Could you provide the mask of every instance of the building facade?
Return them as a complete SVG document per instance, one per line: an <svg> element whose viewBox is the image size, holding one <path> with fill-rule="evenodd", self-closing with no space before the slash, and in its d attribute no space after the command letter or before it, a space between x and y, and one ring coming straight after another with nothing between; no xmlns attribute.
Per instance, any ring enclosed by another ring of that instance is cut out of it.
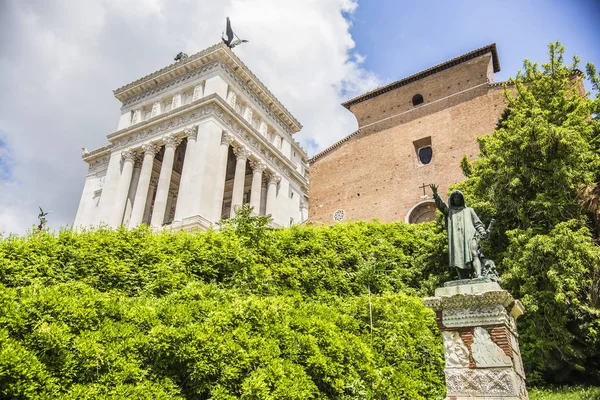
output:
<svg viewBox="0 0 600 400"><path fill-rule="evenodd" d="M92 151L83 150L82 158L89 166L80 203L74 225L78 227L100 225L133 227L144 223L156 228L167 226L177 229L205 229L234 214L235 209L242 204L250 204L257 215L271 214L274 226L287 226L305 221L308 209L308 189L307 154L292 137L302 126L291 114L228 47L221 43L113 91L115 97L123 103L117 130L107 135L108 145Z"/></svg>
<svg viewBox="0 0 600 400"><path fill-rule="evenodd" d="M400 220L412 223L434 220L436 207L427 184L438 184L440 193L446 193L450 185L465 179L460 166L461 159L466 154L470 161L477 157L479 148L476 137L492 133L505 107L502 83L494 83L494 73L500 70L496 46L493 44L476 50L347 101L342 105L354 114L358 122L358 130L313 157L310 161L310 194L309 213L311 222L333 223L337 221L378 219L387 222Z"/></svg>

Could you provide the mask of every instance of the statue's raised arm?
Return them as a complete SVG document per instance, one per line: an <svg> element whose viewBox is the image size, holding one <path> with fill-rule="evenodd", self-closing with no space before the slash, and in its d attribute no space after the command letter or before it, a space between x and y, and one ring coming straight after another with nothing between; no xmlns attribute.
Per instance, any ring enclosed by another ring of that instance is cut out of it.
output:
<svg viewBox="0 0 600 400"><path fill-rule="evenodd" d="M446 203L441 198L438 193L438 185L432 184L429 185L433 193L433 197L435 201L437 207L446 217L448 214L448 207Z"/></svg>

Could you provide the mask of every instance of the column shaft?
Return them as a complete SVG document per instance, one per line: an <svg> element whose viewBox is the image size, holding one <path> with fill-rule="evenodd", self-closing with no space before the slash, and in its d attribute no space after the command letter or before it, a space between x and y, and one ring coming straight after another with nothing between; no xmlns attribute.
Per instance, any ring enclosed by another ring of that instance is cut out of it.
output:
<svg viewBox="0 0 600 400"><path fill-rule="evenodd" d="M266 215L270 215L273 217L274 212L276 208L277 184L281 181L281 177L277 175L271 175L269 181L268 186L267 193L266 212L265 210Z"/></svg>
<svg viewBox="0 0 600 400"><path fill-rule="evenodd" d="M251 162L251 166L253 169L253 174L251 190L250 205L253 209L253 214L257 215L260 214L261 195L262 189L262 180L263 170L267 167L261 160Z"/></svg>
<svg viewBox="0 0 600 400"><path fill-rule="evenodd" d="M142 163L142 167L134 200L132 212L129 223L129 227L132 228L141 224L143 219L152 172L155 154L158 150L157 146L153 144L148 144L141 147L144 151L144 158Z"/></svg>
<svg viewBox="0 0 600 400"><path fill-rule="evenodd" d="M122 152L123 162L123 166L120 178L119 179L115 195L114 209L110 216L109 225L113 227L116 227L122 224L125 206L129 192L135 159L136 153L132 150L127 150Z"/></svg>
<svg viewBox="0 0 600 400"><path fill-rule="evenodd" d="M131 182L126 202L123 220L122 224L128 228L131 216L133 208L133 203L139 182L139 178L141 173L141 164L139 159L136 159L133 170Z"/></svg>
<svg viewBox="0 0 600 400"><path fill-rule="evenodd" d="M216 176L215 193L213 212L213 221L216 222L221 219L222 206L223 202L226 171L228 159L229 147L233 140L233 136L224 132L222 135L220 149L220 155L218 168Z"/></svg>
<svg viewBox="0 0 600 400"><path fill-rule="evenodd" d="M171 180L175 151L180 140L172 135L164 139L165 149L158 183L151 223L152 227L161 227L164 222L167 202Z"/></svg>
<svg viewBox="0 0 600 400"><path fill-rule="evenodd" d="M235 214L236 208L241 206L243 203L243 196L244 192L245 180L246 162L249 155L249 151L244 147L240 146L235 149L236 159L236 167L235 171L230 215L232 218Z"/></svg>
<svg viewBox="0 0 600 400"><path fill-rule="evenodd" d="M158 181L158 177L154 176L156 177L151 178L150 183L149 189L146 200L146 204L142 220L142 223L146 222L149 226L150 224L153 208L153 204L156 192Z"/></svg>
<svg viewBox="0 0 600 400"><path fill-rule="evenodd" d="M174 220L179 221L184 218L192 216L192 202L198 202L199 190L200 186L197 182L193 182L192 177L193 173L198 167L198 151L197 140L198 126L184 130L184 133L187 137L187 143L178 194Z"/></svg>
<svg viewBox="0 0 600 400"><path fill-rule="evenodd" d="M121 167L122 155L117 151L111 153L105 179L104 186L102 190L100 201L100 215L97 222L109 224L107 225L111 226L112 216L115 211L114 205L117 191L117 188L121 174Z"/></svg>

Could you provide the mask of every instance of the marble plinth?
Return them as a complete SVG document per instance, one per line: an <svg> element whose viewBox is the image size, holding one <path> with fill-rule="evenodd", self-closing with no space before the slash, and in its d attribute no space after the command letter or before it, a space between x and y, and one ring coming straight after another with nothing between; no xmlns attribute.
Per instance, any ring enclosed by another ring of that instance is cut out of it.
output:
<svg viewBox="0 0 600 400"><path fill-rule="evenodd" d="M442 287L436 289L435 297L425 298L425 305L436 312L436 320L443 336L445 356L445 373L447 392L446 400L523 400L528 398L525 382L525 377L518 342L516 320L524 311L520 302L516 300L496 282L485 279L475 279L448 282Z"/></svg>

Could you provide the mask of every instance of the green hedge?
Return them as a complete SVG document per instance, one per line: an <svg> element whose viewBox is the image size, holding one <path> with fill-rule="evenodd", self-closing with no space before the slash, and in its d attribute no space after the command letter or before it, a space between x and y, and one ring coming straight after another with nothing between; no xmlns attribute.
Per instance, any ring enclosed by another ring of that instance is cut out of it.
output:
<svg viewBox="0 0 600 400"><path fill-rule="evenodd" d="M43 232L0 239L0 398L67 398L206 399L356 399L365 398L426 399L444 398L443 351L433 312L423 307L421 295L439 282L440 249L444 241L442 231L434 224L417 225L366 223L339 224L334 227L300 227L269 231L252 219L224 226L222 232L190 233L153 233L146 228L76 232L66 229L55 235Z"/></svg>
<svg viewBox="0 0 600 400"><path fill-rule="evenodd" d="M193 282L217 283L227 287L234 287L253 293L266 294L299 293L306 295L343 296L364 293L369 282L372 291L402 290L421 295L431 292L440 282L441 277L450 277L443 265L447 264L446 239L441 227L433 224L411 225L400 223L359 222L325 227L295 227L277 230L266 230L256 227L250 231L236 227L202 233L169 232L155 233L145 227L129 230L96 229L79 233L71 230L62 230L56 235L45 232L31 234L24 237L10 236L0 240L0 282L9 287L27 286L36 283L47 285L76 281L85 283L101 291L118 290L128 295L145 295L162 296Z"/></svg>

